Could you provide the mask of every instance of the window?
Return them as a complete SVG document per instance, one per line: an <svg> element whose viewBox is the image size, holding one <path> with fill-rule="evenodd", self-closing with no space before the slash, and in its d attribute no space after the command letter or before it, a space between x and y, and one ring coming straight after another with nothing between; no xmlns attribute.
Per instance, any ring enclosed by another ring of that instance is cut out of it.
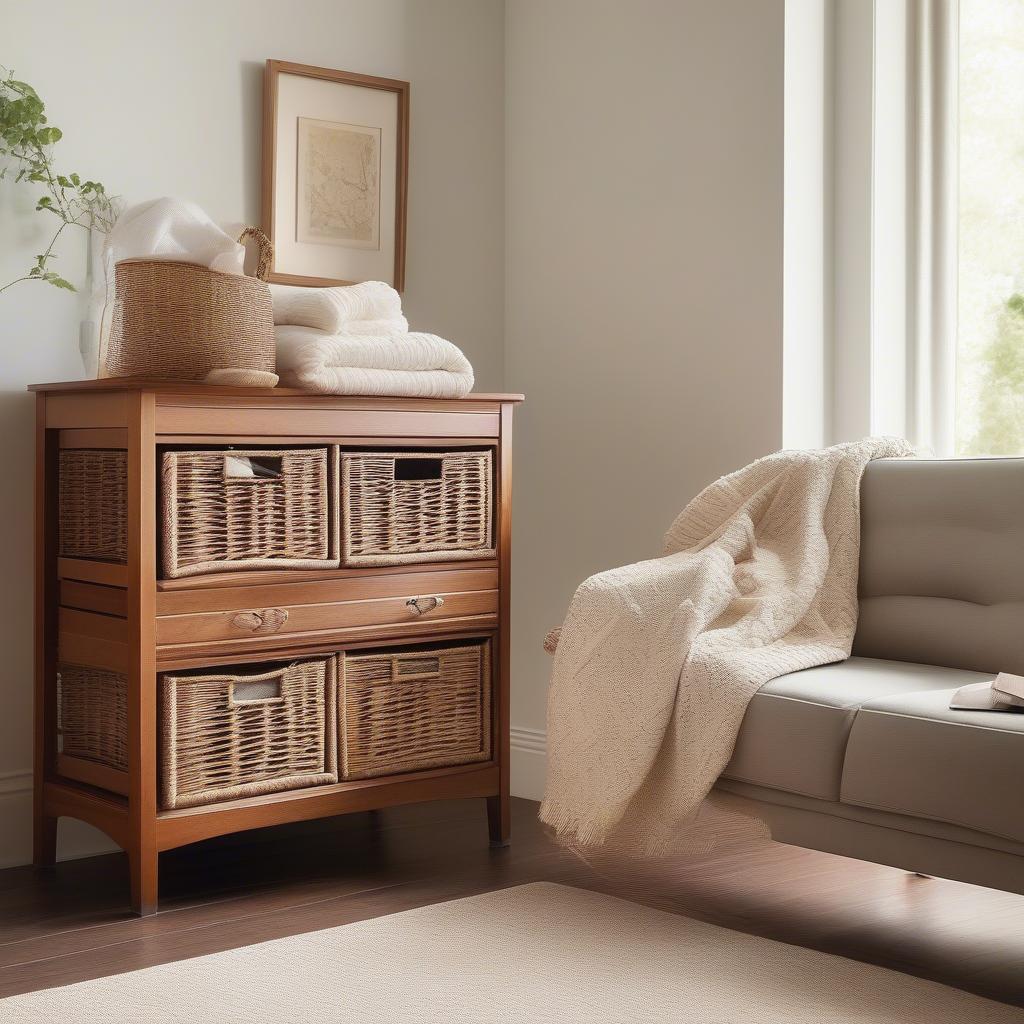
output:
<svg viewBox="0 0 1024 1024"><path fill-rule="evenodd" d="M962 455L1024 455L1024 0L959 0L959 238L956 427L956 451Z"/></svg>

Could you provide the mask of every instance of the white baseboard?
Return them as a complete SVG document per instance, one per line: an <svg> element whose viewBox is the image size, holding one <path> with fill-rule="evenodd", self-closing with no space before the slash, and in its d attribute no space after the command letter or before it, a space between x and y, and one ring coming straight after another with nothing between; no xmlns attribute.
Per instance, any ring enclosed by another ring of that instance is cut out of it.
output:
<svg viewBox="0 0 1024 1024"><path fill-rule="evenodd" d="M32 771L9 771L0 774L0 869L32 863ZM542 730L512 727L510 731L511 749L511 795L539 801L543 796L546 771L546 733ZM119 848L101 832L77 820L64 818L60 822L58 841L58 860L69 860L115 851Z"/></svg>
<svg viewBox="0 0 1024 1024"><path fill-rule="evenodd" d="M511 748L511 793L515 796L536 800L542 799L544 790L546 771L546 733L542 730L523 728L513 726L510 730Z"/></svg>
<svg viewBox="0 0 1024 1024"><path fill-rule="evenodd" d="M10 796L32 791L32 771L17 771L0 772L0 799Z"/></svg>
<svg viewBox="0 0 1024 1024"><path fill-rule="evenodd" d="M33 779L31 771L9 771L0 774L0 869L32 863L32 817ZM58 860L70 860L115 851L119 849L107 836L83 822L72 819L62 818L59 825L58 842Z"/></svg>

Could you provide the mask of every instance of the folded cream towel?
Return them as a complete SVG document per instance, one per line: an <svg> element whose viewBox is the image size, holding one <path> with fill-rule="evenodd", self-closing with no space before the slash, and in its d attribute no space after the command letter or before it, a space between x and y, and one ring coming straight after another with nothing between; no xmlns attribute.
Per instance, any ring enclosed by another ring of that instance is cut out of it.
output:
<svg viewBox="0 0 1024 1024"><path fill-rule="evenodd" d="M434 335L397 330L380 334L329 335L309 327L282 325L275 328L277 347L277 369L283 384L321 393L355 395L382 395L441 398L459 398L471 391L474 380L472 367L461 351L452 343Z"/></svg>
<svg viewBox="0 0 1024 1024"><path fill-rule="evenodd" d="M344 287L314 288L271 284L271 291L275 325L295 325L317 329L329 335L346 334L385 334L396 331L408 331L408 323L402 312L400 294L384 282L371 281Z"/></svg>

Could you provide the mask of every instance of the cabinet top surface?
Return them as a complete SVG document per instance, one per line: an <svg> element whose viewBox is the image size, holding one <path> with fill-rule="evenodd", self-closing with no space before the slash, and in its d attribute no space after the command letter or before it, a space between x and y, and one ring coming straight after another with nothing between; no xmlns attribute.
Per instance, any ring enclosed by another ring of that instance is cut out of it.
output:
<svg viewBox="0 0 1024 1024"><path fill-rule="evenodd" d="M350 399L362 402L380 400L388 403L459 402L522 402L525 396L519 394L491 393L472 393L461 399L434 399L417 397L326 395L294 388L235 387L189 382L179 382L138 378L105 378L64 382L30 384L27 390L37 392L94 392L143 391L171 395L193 395L199 397L272 398L296 398L333 400Z"/></svg>

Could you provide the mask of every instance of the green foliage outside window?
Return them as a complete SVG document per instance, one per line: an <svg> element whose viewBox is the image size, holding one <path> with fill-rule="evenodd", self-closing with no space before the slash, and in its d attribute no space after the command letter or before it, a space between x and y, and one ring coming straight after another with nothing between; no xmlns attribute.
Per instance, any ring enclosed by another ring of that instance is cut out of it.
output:
<svg viewBox="0 0 1024 1024"><path fill-rule="evenodd" d="M1015 292L1006 302L997 319L994 338L981 353L981 390L978 399L978 415L977 430L963 447L963 455L1020 455L1024 450L1024 295Z"/></svg>

